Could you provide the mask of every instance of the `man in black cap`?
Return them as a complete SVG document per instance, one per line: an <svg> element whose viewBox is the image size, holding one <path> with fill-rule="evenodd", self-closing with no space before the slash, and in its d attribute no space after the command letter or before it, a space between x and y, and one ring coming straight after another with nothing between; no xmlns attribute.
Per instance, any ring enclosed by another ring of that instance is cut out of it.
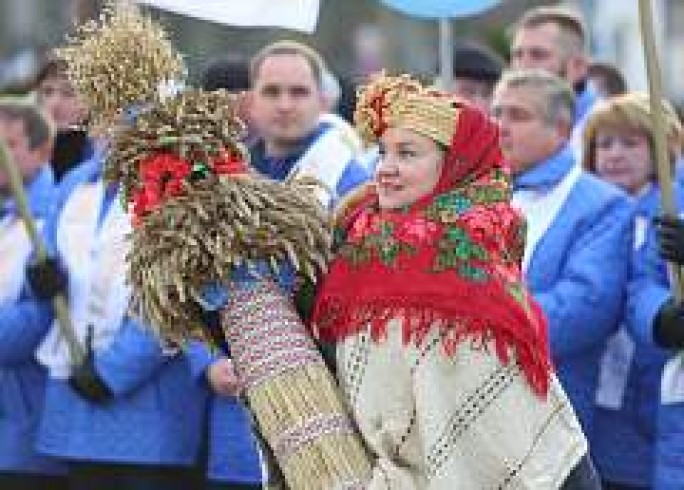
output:
<svg viewBox="0 0 684 490"><path fill-rule="evenodd" d="M465 99L485 112L489 112L492 94L495 85L500 77L505 65L504 60L492 51L484 46L473 42L458 44L454 49L453 58L453 69L454 81L453 90L454 94Z"/></svg>

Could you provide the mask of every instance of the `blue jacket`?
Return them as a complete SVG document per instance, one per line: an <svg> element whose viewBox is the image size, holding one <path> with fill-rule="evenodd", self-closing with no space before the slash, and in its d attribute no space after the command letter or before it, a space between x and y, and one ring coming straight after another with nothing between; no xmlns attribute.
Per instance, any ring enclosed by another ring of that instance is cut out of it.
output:
<svg viewBox="0 0 684 490"><path fill-rule="evenodd" d="M37 318L24 316L24 312L32 311L32 300L24 287L15 302L11 302L0 304L0 471L29 472L48 474L61 474L66 469L54 459L38 454L34 446L39 421L42 410L46 375L45 370L33 359L34 348L41 336L31 336L23 329L26 325L41 321ZM56 191L51 169L47 164L26 188L29 206L35 218L44 219L48 212ZM0 222L3 218L16 217L14 201L8 201L0 212Z"/></svg>
<svg viewBox="0 0 684 490"><path fill-rule="evenodd" d="M99 404L88 402L73 391L65 380L48 377L43 414L38 434L37 447L43 453L66 459L137 464L190 465L195 463L199 451L203 417L206 405L206 390L192 379L188 358L181 353L174 355L164 355L156 338L135 320L126 316L109 347L95 353L95 368L113 394L111 401ZM65 180L73 190L60 195L60 203L78 191L78 183L99 179L101 163L98 158L76 169ZM51 316L50 305L35 303L33 311L26 316L36 320L23 326L30 338L42 338L50 328ZM57 216L47 219L45 230L46 240L50 249L56 251Z"/></svg>
<svg viewBox="0 0 684 490"><path fill-rule="evenodd" d="M647 240L639 255L635 256L632 275L629 286L627 317L630 330L639 341L646 345L655 346L652 333L653 323L660 307L671 295L665 262L658 255L655 232L651 226L647 235ZM657 420L655 432L655 455L653 459L653 488L666 490L683 488L684 476L684 465L682 464L684 452L684 403L666 404L660 403L657 408ZM684 188L678 186L675 190L679 211L684 210ZM660 401L660 377L657 378L654 399ZM653 203L654 210L659 204Z"/></svg>
<svg viewBox="0 0 684 490"><path fill-rule="evenodd" d="M48 378L45 407L38 438L38 449L45 453L68 459L139 464L174 465L195 465L199 452L207 391L192 379L187 357L183 355L166 356L162 354L157 338L129 317L122 326L116 340L105 352L96 354L96 370L114 395L113 400L100 404L88 402L73 391L66 381Z"/></svg>
<svg viewBox="0 0 684 490"><path fill-rule="evenodd" d="M595 436L593 440L592 453L599 472L605 480L629 485L650 487L652 483L655 450L656 426L662 369L667 358L667 352L634 335L634 330L626 321L624 326L631 342L625 352L615 351L620 361L626 363L627 371L622 373L624 378L618 376L613 380L617 389L622 391L622 402L618 409L597 405L595 415ZM630 275L631 281L636 271L641 268L650 243L654 238L651 221L658 212L660 194L657 186L652 186L638 199L635 223L635 244Z"/></svg>
<svg viewBox="0 0 684 490"><path fill-rule="evenodd" d="M592 418L599 360L608 336L615 331L621 318L630 253L633 206L630 199L622 192L589 174L583 173L573 187L555 219L537 245L531 259L527 273L528 285L548 318L549 338L552 357L560 380L588 436L592 436ZM567 145L550 158L515 178L515 188L542 188L556 186L575 164L571 147Z"/></svg>
<svg viewBox="0 0 684 490"><path fill-rule="evenodd" d="M252 432L250 416L244 405L238 399L214 394L210 396L207 425L207 465L206 474L208 479L219 482L247 484L254 484L258 485L262 483L262 475L256 441ZM190 353L193 371L198 383L205 383L210 390L205 375L209 365L218 357L205 346L201 348L194 348Z"/></svg>

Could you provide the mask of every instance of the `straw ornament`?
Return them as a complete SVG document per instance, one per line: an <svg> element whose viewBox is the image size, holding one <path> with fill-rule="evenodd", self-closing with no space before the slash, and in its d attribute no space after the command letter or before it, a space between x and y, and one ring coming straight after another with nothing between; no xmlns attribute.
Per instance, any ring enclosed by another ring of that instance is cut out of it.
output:
<svg viewBox="0 0 684 490"><path fill-rule="evenodd" d="M134 224L132 249L129 255L129 279L134 289L134 310L144 316L162 338L174 342L205 336L201 327L203 323L198 302L204 285L216 282L229 283L232 269L265 260L277 271L279 262L289 261L303 276L312 281L325 269L331 244L330 232L325 211L314 197L314 182L299 180L286 185L268 180L250 172L245 149L240 140L245 127L236 114L235 99L225 92L186 91L153 107L139 116L132 127L119 134L113 143L106 167L106 177L121 186L123 203L132 213Z"/></svg>
<svg viewBox="0 0 684 490"><path fill-rule="evenodd" d="M92 122L93 127L106 126L125 109L155 102L159 88L172 82L182 80L185 75L185 68L181 57L173 48L163 28L150 18L141 14L136 6L126 1L122 2L111 1L106 4L98 21L90 21L79 26L73 36L67 39L66 46L56 50L58 56L67 62L67 75L85 99L95 115Z"/></svg>
<svg viewBox="0 0 684 490"><path fill-rule="evenodd" d="M388 76L383 72L374 76L357 94L358 98L354 119L357 130L366 143L375 143L389 126L406 126L449 147L458 119L458 99L450 97L429 88L424 88L419 82L408 75Z"/></svg>
<svg viewBox="0 0 684 490"><path fill-rule="evenodd" d="M245 386L245 397L263 435L278 462L289 488L318 490L362 488L370 473L370 463L338 392L337 387L309 333L296 312L291 298L258 267L265 263L277 274L283 263L289 263L307 280L314 283L330 262L331 234L327 213L314 195L314 183L301 180L281 184L252 174L246 162L247 156L239 140L243 127L236 115L235 100L224 92L210 93L189 90L146 111L137 118L134 125L117 136L107 166L107 176L122 185L124 205L133 213L134 224L129 255L129 278L133 291L132 312L142 317L161 338L175 346L194 338L212 343L225 339L229 343L235 369ZM201 304L206 285L220 284L230 293L230 300L221 310L221 332L212 331L205 323ZM254 285L241 283L232 273L244 267L257 272Z"/></svg>
<svg viewBox="0 0 684 490"><path fill-rule="evenodd" d="M245 380L245 398L290 488L319 490L361 488L370 475L370 461L338 394L337 387L309 333L297 315L291 297L264 272L264 264L277 274L286 262L298 272L298 279L313 283L326 268L330 258L331 232L327 213L316 198L317 182L304 178L281 184L252 174L243 143L244 125L237 116L235 98L224 92L206 93L192 89L163 99L158 90L183 74L182 64L159 27L128 4L109 4L100 24L92 23L79 29L79 37L60 53L67 61L72 79L88 99L97 116L96 124L107 130L110 144L105 167L105 180L120 186L122 203L133 219L128 257L128 280L132 287L131 314L139 316L164 342L175 346L196 339L219 344L228 339L237 373ZM203 308L207 285L228 290L231 299L222 307L220 331L206 324ZM254 285L238 276L245 268L253 273ZM119 123L127 110L138 114L126 124Z"/></svg>

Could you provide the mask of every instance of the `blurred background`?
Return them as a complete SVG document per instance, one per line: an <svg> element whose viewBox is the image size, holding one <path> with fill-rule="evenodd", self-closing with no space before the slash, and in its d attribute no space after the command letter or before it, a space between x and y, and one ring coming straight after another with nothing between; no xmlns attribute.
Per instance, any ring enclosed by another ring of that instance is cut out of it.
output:
<svg viewBox="0 0 684 490"><path fill-rule="evenodd" d="M208 59L215 55L228 54L250 56L267 42L286 37L304 41L319 49L339 78L352 78L384 67L392 71L405 71L420 75L432 76L437 73L439 32L436 21L413 18L387 8L376 0L320 0L319 20L312 34L277 28L248 28L228 26L190 18L146 7L153 16L162 20L177 47L186 57L191 80L195 79ZM631 90L645 90L646 84L638 19L637 2L633 0L581 0L558 2L523 0L503 0L500 5L478 16L451 20L454 39L479 39L504 56L508 54L507 28L526 8L535 5L570 4L582 11L590 28L592 53L596 60L612 62L623 70ZM47 50L60 44L76 22L96 17L104 2L100 0L0 0L0 92L22 92L29 83ZM665 89L668 96L681 106L684 102L684 30L676 28L684 24L684 0L654 0L654 15Z"/></svg>

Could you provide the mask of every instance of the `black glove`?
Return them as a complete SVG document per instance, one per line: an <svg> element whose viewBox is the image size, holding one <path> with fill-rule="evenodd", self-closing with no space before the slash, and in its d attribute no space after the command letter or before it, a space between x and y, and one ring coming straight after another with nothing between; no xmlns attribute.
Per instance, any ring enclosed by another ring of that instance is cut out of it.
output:
<svg viewBox="0 0 684 490"><path fill-rule="evenodd" d="M50 300L60 294L66 296L68 288L68 277L55 258L46 258L45 260L28 263L26 270L26 275L30 286L37 298L43 300Z"/></svg>
<svg viewBox="0 0 684 490"><path fill-rule="evenodd" d="M665 216L661 216L654 219L660 255L666 260L680 265L684 265L684 222L677 217Z"/></svg>
<svg viewBox="0 0 684 490"><path fill-rule="evenodd" d="M226 357L231 358L230 349L225 337L221 324L220 312L216 310L209 311L201 308L201 314L206 332L212 345L220 349L221 351Z"/></svg>
<svg viewBox="0 0 684 490"><path fill-rule="evenodd" d="M92 344L93 338L93 327L90 325L87 332L85 357L81 364L73 368L71 375L68 381L73 390L77 392L80 396L89 401L95 403L103 403L112 398L112 393L108 387L98 374L94 362L94 353Z"/></svg>
<svg viewBox="0 0 684 490"><path fill-rule="evenodd" d="M684 348L684 306L675 303L674 299L671 298L661 306L655 319L653 330L654 341L663 348Z"/></svg>

